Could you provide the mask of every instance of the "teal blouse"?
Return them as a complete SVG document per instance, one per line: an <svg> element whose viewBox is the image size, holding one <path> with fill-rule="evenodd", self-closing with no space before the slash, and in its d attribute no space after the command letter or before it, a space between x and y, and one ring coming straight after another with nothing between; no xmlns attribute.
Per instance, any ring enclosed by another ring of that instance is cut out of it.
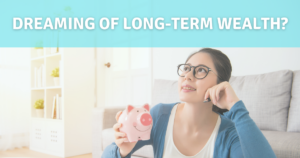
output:
<svg viewBox="0 0 300 158"><path fill-rule="evenodd" d="M218 113L221 117L221 122L215 144L214 153L213 157L217 158L276 158L275 154L268 142L260 130L256 125L254 121L250 118L249 113L244 104L242 100L238 100L230 110L222 114ZM163 154L165 138L168 123L170 114L171 114L172 107L178 103L165 104L161 103L151 108L150 113L153 119L153 126L151 132L150 140L138 141L133 150L125 158L130 158L132 154L137 150L145 145L153 145L154 157L157 158L162 158ZM113 142L112 144L106 147L102 155L102 158L121 158L118 146Z"/></svg>

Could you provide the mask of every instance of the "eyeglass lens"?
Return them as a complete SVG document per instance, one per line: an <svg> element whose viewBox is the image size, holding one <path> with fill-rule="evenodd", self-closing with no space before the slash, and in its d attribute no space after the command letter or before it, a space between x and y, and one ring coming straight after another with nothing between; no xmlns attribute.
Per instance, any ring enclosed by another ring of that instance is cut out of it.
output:
<svg viewBox="0 0 300 158"><path fill-rule="evenodd" d="M195 69L195 76L193 77L199 78L203 78L207 75L208 71L208 68L207 68L203 66L197 66ZM191 67L188 65L180 65L180 68L179 66L178 72L179 76L184 77L190 70L191 72Z"/></svg>

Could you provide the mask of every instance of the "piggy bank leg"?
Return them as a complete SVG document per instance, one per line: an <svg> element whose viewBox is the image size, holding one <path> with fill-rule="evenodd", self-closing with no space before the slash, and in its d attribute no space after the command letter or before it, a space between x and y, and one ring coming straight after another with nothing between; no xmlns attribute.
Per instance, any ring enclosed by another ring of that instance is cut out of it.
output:
<svg viewBox="0 0 300 158"><path fill-rule="evenodd" d="M129 142L133 142L138 141L138 138L136 136L128 135L128 140Z"/></svg>
<svg viewBox="0 0 300 158"><path fill-rule="evenodd" d="M148 134L141 136L141 138L139 139L144 140L149 140L150 138L150 134Z"/></svg>

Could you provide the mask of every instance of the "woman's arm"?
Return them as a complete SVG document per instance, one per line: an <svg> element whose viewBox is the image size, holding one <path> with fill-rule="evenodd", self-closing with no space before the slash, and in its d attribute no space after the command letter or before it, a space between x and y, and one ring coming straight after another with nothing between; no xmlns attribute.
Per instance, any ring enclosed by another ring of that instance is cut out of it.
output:
<svg viewBox="0 0 300 158"><path fill-rule="evenodd" d="M126 157L126 158L130 158L133 153L137 150L139 149L145 145L151 145L153 144L153 140L155 136L152 134L154 134L153 130L154 132L158 119L157 121L158 116L159 108L161 104L157 104L159 105L156 105L150 109L150 115L152 116L153 124L151 131L150 138L149 140L139 140L136 144L134 148L132 150ZM118 147L114 141L112 144L106 147L102 155L102 158L121 158L120 152Z"/></svg>
<svg viewBox="0 0 300 158"><path fill-rule="evenodd" d="M248 111L245 106L242 100L239 100L239 101L235 103L229 111L224 113L224 116L232 120L235 124L236 130L238 135L238 139L236 138L231 145L230 150L230 157L236 158L240 158L242 153L244 158L276 158L276 156L274 152L269 144L267 140L262 133L255 123L251 118Z"/></svg>
<svg viewBox="0 0 300 158"><path fill-rule="evenodd" d="M224 81L210 88L206 91L204 100L207 100L207 97L211 99L212 103L222 109L230 110L224 113L225 117L231 119L235 124L236 131L232 132L237 132L237 136L233 137L232 141L229 145L230 145L230 156L236 158L240 157L251 158L272 158L276 157L274 152L266 139L260 130L256 125L252 119L250 118L249 113L244 104L237 96L228 81ZM241 151L243 154L242 156Z"/></svg>

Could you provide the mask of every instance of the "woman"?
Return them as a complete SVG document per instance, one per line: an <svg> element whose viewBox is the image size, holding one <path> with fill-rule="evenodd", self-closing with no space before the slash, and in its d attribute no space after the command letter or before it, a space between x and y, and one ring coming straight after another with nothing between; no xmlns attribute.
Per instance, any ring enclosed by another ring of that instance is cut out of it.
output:
<svg viewBox="0 0 300 158"><path fill-rule="evenodd" d="M123 142L127 139L125 133L118 131L122 124L116 123L113 127L115 131L115 142L105 149L102 157L106 158L115 157L130 157L132 153L145 145L152 145L155 158L185 158L189 157L198 158L223 158L228 157L239 158L243 157L254 158L271 158L276 157L268 142L251 118L243 102L237 96L229 83L232 69L230 61L227 56L218 50L209 48L204 48L190 55L187 59L185 63L178 66L178 87L180 99L183 103L162 104L158 104L150 110L153 120L153 126L151 132L150 140L134 142ZM117 112L116 118L117 120L122 112Z"/></svg>

